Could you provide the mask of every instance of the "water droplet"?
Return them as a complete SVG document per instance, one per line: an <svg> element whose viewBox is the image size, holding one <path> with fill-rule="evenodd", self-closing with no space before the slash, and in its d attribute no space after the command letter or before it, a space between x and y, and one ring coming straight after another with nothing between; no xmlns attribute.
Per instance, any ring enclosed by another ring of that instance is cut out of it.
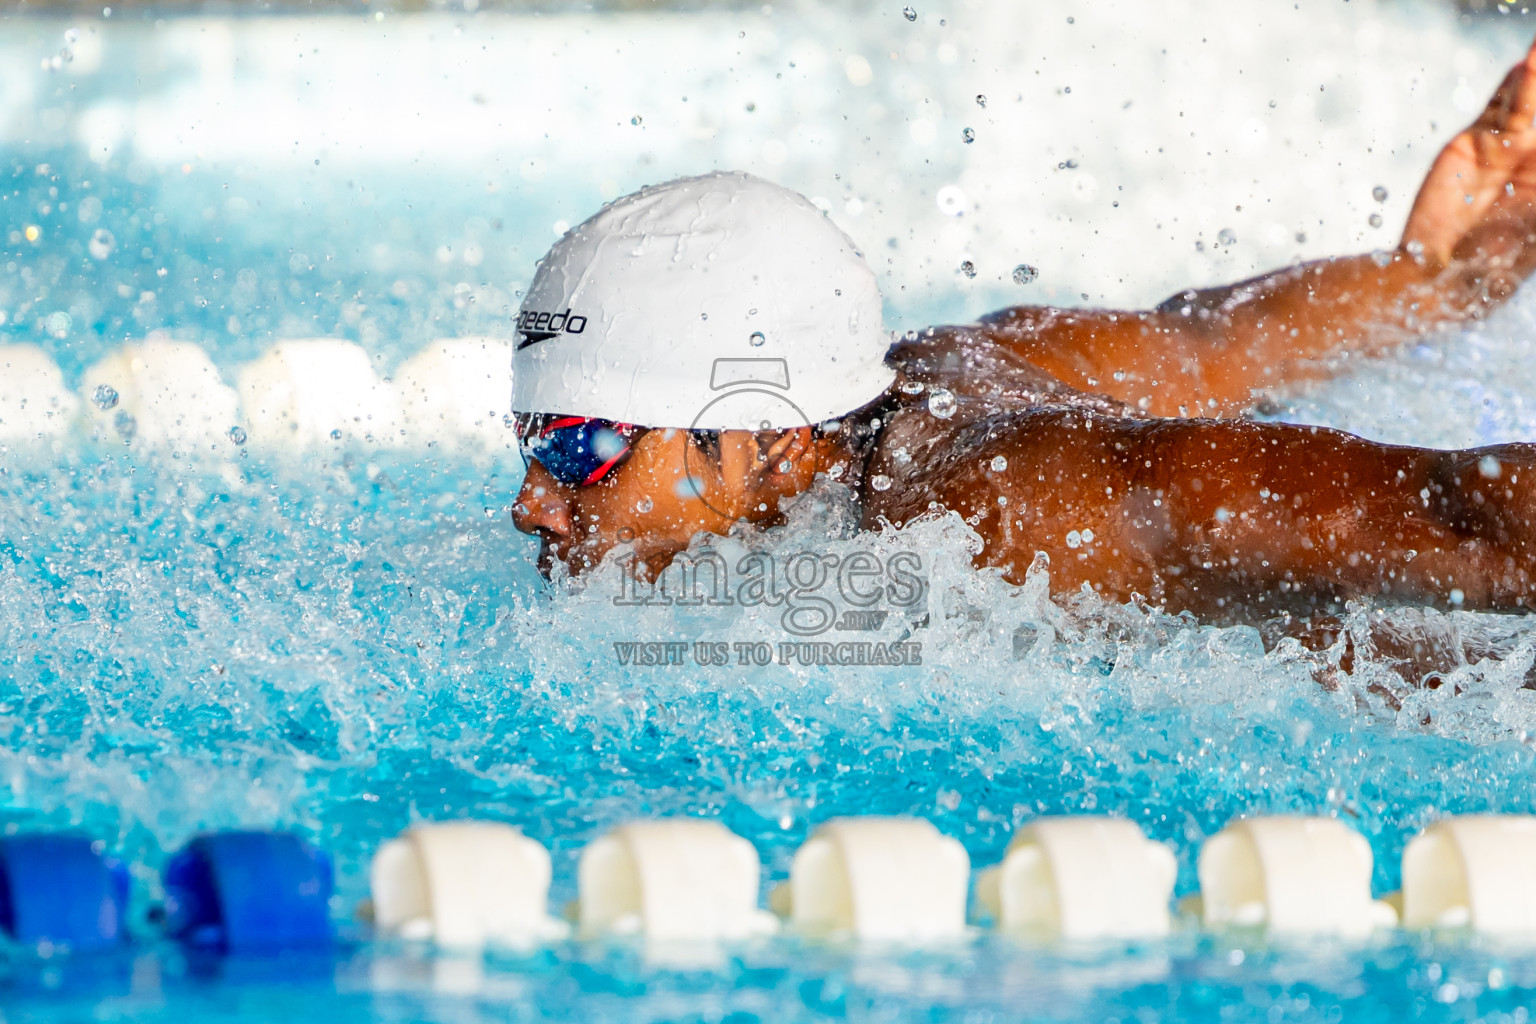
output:
<svg viewBox="0 0 1536 1024"><path fill-rule="evenodd" d="M921 394L925 387L921 381L907 380L902 383L900 387L902 392L911 395Z"/></svg>
<svg viewBox="0 0 1536 1024"><path fill-rule="evenodd" d="M686 500L702 496L704 489L704 481L700 478L688 474L679 479L674 489L676 496Z"/></svg>
<svg viewBox="0 0 1536 1024"><path fill-rule="evenodd" d="M1006 457L1002 455L998 455L993 458L990 463L990 467L993 472L1004 472L1008 467L1008 461Z"/></svg>
<svg viewBox="0 0 1536 1024"><path fill-rule="evenodd" d="M99 261L107 259L115 250L116 244L114 234L105 228L98 228L92 234L87 246L90 256Z"/></svg>
<svg viewBox="0 0 1536 1024"><path fill-rule="evenodd" d="M968 278L974 278L976 275L976 268L972 261L966 260L961 263L959 269L962 274Z"/></svg>
<svg viewBox="0 0 1536 1024"><path fill-rule="evenodd" d="M1378 250L1372 251L1371 256L1372 262L1379 267L1384 268L1390 265L1393 261L1393 254L1386 250Z"/></svg>
<svg viewBox="0 0 1536 1024"><path fill-rule="evenodd" d="M749 338L750 344L754 347L760 347L764 345L766 341L765 335L761 332L753 332Z"/></svg>
<svg viewBox="0 0 1536 1024"><path fill-rule="evenodd" d="M1225 246L1231 246L1236 243L1237 237L1232 229L1228 228L1223 228L1218 233L1217 240L1220 245Z"/></svg>
<svg viewBox="0 0 1536 1024"><path fill-rule="evenodd" d="M870 478L870 485L872 489L879 492L883 492L889 490L893 482L890 476L883 474L876 474Z"/></svg>
<svg viewBox="0 0 1536 1024"><path fill-rule="evenodd" d="M905 6L902 11L903 16L910 22L914 22L917 17L917 13L915 9L910 6Z"/></svg>
<svg viewBox="0 0 1536 1024"><path fill-rule="evenodd" d="M125 410L119 410L113 420L113 426L126 443L132 440L137 428L137 419Z"/></svg>
<svg viewBox="0 0 1536 1024"><path fill-rule="evenodd" d="M965 127L962 132L962 139L967 144L973 143L975 139L975 133L973 129L969 127Z"/></svg>
<svg viewBox="0 0 1536 1024"><path fill-rule="evenodd" d="M984 108L987 106L987 97L983 94L978 94L976 97L976 102L979 107Z"/></svg>
<svg viewBox="0 0 1536 1024"><path fill-rule="evenodd" d="M67 336L72 325L72 318L67 312L57 311L48 315L44 321L44 325L49 334L58 339L62 339Z"/></svg>
<svg viewBox="0 0 1536 1024"><path fill-rule="evenodd" d="M953 416L958 406L958 402L954 395L946 389L940 388L933 388L930 393L927 403L928 412L937 418L947 420Z"/></svg>
<svg viewBox="0 0 1536 1024"><path fill-rule="evenodd" d="M1015 283L1021 285L1026 285L1031 283L1038 279L1039 273L1038 269L1033 266L1025 264L1020 264L1013 269L1012 274L1012 278Z"/></svg>
<svg viewBox="0 0 1536 1024"><path fill-rule="evenodd" d="M1368 221L1369 225L1373 228L1377 228L1381 227L1383 223L1383 219L1381 215L1377 213L1374 213L1369 216Z"/></svg>
<svg viewBox="0 0 1536 1024"><path fill-rule="evenodd" d="M237 425L231 427L228 432L228 436L231 442L238 446L244 445L248 439L246 431L241 427Z"/></svg>
<svg viewBox="0 0 1536 1024"><path fill-rule="evenodd" d="M110 384L100 384L94 390L92 397L93 401L101 410L105 411L116 407L119 402L119 393Z"/></svg>
<svg viewBox="0 0 1536 1024"><path fill-rule="evenodd" d="M342 431L338 428L331 430L329 437L333 440L338 441L343 437Z"/></svg>
<svg viewBox="0 0 1536 1024"><path fill-rule="evenodd" d="M636 511L643 514L651 512L654 507L654 502L649 496L645 496L638 501L635 506Z"/></svg>
<svg viewBox="0 0 1536 1024"><path fill-rule="evenodd" d="M1389 194L1386 188L1378 185L1372 189L1372 195L1375 201L1379 203L1385 202Z"/></svg>
<svg viewBox="0 0 1536 1024"><path fill-rule="evenodd" d="M631 125L638 126L642 125L643 121L642 116L636 115L631 118Z"/></svg>
<svg viewBox="0 0 1536 1024"><path fill-rule="evenodd" d="M941 211L950 216L962 216L968 211L968 199L962 189L952 185L946 185L938 190L935 197L936 204Z"/></svg>

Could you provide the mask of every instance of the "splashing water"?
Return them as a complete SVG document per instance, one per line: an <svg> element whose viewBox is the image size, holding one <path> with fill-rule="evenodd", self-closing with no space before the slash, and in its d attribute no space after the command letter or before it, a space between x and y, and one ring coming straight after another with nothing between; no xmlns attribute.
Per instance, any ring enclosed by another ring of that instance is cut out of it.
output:
<svg viewBox="0 0 1536 1024"><path fill-rule="evenodd" d="M749 553L918 558L927 587L926 618L894 615L859 639L921 643L921 666L844 669L806 663L620 668L614 645L634 640L790 644L781 606L617 606L622 574L613 561L578 582L539 580L533 544L506 520L522 471L512 464L377 450L350 436L311 466L240 455L227 462L155 459L122 444L131 416L108 438L44 454L0 451L0 827L84 826L134 862L152 867L197 829L233 825L294 826L338 855L341 920L366 893L366 860L381 842L415 820L474 814L513 822L554 847L557 907L570 898L579 846L627 817L678 813L714 815L755 843L774 882L813 824L840 813L920 813L963 842L978 867L997 861L1016 828L1043 813L1124 813L1179 853L1179 893L1192 892L1198 844L1237 813L1337 813L1372 841L1377 892L1395 887L1403 840L1442 812L1536 810L1536 692L1524 688L1536 658L1536 634L1522 617L1354 605L1343 623L1357 638L1386 622L1463 653L1432 688L1414 686L1372 650L1266 648L1252 626L1218 628L1085 592L1051 600L1043 562L1017 587L971 565L978 537L953 515L861 535L846 490L826 482L790 510L788 526L713 541L730 566ZM208 174L171 132L137 132L143 152L85 153L62 144L0 166L18 209L47 210L17 224L20 273L0 279L7 339L44 343L79 392L84 369L128 335L173 330L208 346L224 370L284 337L336 332L390 361L437 335L497 332L548 235L619 189L694 169L718 149L713 123L682 118L671 94L704 95L669 78L662 92L614 107L614 156L566 179L546 142L524 140L512 178L448 188L379 173ZM1028 950L989 942L952 954L887 956L773 944L696 973L658 971L625 947L476 962L475 999L450 995L456 963L377 946L345 961L296 1001L287 977L250 1014L299 1020L544 1015L559 1019L910 1018L920 1006L1008 1016L1026 1004L1056 1018L1215 1018L1213 1007L1247 1000L1281 1018L1321 1020L1379 995L1378 1020L1401 1020L1426 1006L1484 1016L1526 1005L1536 968L1482 947L1394 938L1370 949L1294 949L1184 936L1133 953ZM1196 159L1189 192L1164 194L1178 175L1125 133L1182 139L1190 126L1147 122L1140 99L1109 129L1075 134L1084 95L978 86L904 50L892 91L931 80L948 109L987 119L985 147L923 147L909 131L910 104L885 103L904 147L889 147L873 114L871 157L851 156L850 195L888 201L833 207L868 250L893 248L892 306L922 324L988 305L950 295L961 253L1002 269L1018 260L1020 223L1051 234L1028 244L1067 298L1093 279L1160 291L1239 274L1244 266L1163 258L1138 244L1089 249L1083 238L1127 230L1106 192L1122 179L1143 210L1208 206L1176 242L1232 224L1264 265L1289 259L1320 194L1411 196L1423 144L1403 163L1350 165L1348 187L1316 177L1235 217L1251 174ZM1469 445L1536 437L1536 381L1527 350L1536 310L1529 293L1489 320L1279 401L1283 416L1406 443ZM762 103L784 62L749 52L766 70L729 107L759 121L778 105L815 123L841 124L824 81L806 78L811 103ZM1044 45L1050 55L1105 39L1019 5L986 46ZM1362 43L1400 12L1353 4L1325 34L1280 3L1264 15L1286 31ZM1244 160L1296 129L1288 110L1240 124ZM1274 84L1234 75L1231 90L1185 80L1198 102L1230 104L1233 89L1264 110ZM1449 123L1458 71L1447 65L1411 118ZM1320 226L1307 222L1316 251L1349 251L1363 207ZM183 1020L212 997L197 990L142 1009L139 1019ZM1143 32L1159 12L1125 4L1094 32ZM781 180L807 190L827 176L791 147ZM747 154L821 138L788 126L753 137ZM334 242L346 217L380 227L356 254ZM1332 81L1312 117L1343 118L1334 96L1368 85ZM1097 99L1113 111L1155 79L1142 67L1132 86ZM31 111L46 94L8 89L0 106ZM1412 40L1460 40L1428 15ZM899 48L930 30L907 8ZM50 1019L55 1004L27 995L27 1019ZM1362 75L1385 80L1380 56L1361 60ZM147 873L135 889L140 913L155 891ZM953 414L953 395L932 393L930 410ZM1248 30L1211 26L1240 48ZM1019 263L1011 281L1030 285L1038 272ZM820 63L851 83L843 58Z"/></svg>

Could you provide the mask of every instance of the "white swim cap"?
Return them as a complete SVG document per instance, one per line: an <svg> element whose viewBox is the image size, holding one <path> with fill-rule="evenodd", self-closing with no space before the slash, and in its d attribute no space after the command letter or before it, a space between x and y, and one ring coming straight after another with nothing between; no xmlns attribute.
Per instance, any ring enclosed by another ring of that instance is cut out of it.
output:
<svg viewBox="0 0 1536 1024"><path fill-rule="evenodd" d="M512 407L517 412L589 416L652 427L758 430L813 425L848 413L881 395L895 377L883 359L888 348L876 278L851 240L803 196L748 174L725 171L661 184L621 198L566 234L541 261L518 316Z"/></svg>

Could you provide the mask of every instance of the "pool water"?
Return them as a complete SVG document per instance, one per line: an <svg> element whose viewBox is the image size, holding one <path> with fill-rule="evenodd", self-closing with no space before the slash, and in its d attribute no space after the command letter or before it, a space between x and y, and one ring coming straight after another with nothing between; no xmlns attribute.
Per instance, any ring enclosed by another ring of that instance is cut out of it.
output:
<svg viewBox="0 0 1536 1024"><path fill-rule="evenodd" d="M615 564L579 586L543 584L507 514L523 470L505 442L454 454L347 438L297 458L251 445L181 458L84 429L50 447L0 451L0 828L84 827L136 866L136 930L152 937L157 867L196 830L234 825L294 827L337 857L336 921L349 941L330 959L199 961L163 943L102 960L0 950L0 1020L621 1020L1525 1020L1536 984L1530 952L1453 934L1297 945L1191 931L1135 947L1035 948L991 938L922 953L764 940L684 964L622 942L464 959L370 940L352 918L373 849L414 821L470 815L510 821L553 848L556 908L572 898L576 852L632 816L707 814L754 842L771 885L815 823L843 813L921 814L964 843L977 868L997 862L1015 828L1044 813L1125 814L1179 854L1178 895L1193 893L1198 845L1236 814L1293 812L1341 815L1372 842L1377 893L1395 888L1405 839L1445 812L1536 812L1536 633L1522 617L1353 606L1350 622L1386 616L1481 652L1434 690L1414 688L1369 657L1325 690L1313 678L1342 652L1265 651L1255 628L1221 628L1083 596L1050 601L1044 568L1020 588L968 567L973 535L955 518L857 536L845 494L828 484L797 505L786 528L721 540L724 552L908 554L928 580L925 625L895 616L871 638L922 642L921 667L619 666L614 645L637 640L776 644L787 639L778 609L624 607ZM975 2L905 21L898 7L748 9L648 17L464 14L356 19L6 19L0 174L0 340L43 343L78 389L96 358L146 335L198 341L227 375L283 337L350 337L387 372L433 338L499 333L553 227L642 182L730 160L822 196L881 266L892 328L975 314L1010 301L1136 301L1305 255L1391 243L1366 214L1400 218L1431 145L1491 88L1527 33L1513 18L1461 22L1452 10L1357 2L1343 6L1266 5L1245 22L1211 4L1188 7L1205 40L1122 7L1025 15ZM1536 436L1536 375L1526 354L1536 303L1528 292L1489 321L1280 399L1283 415L1404 442L1468 445ZM1150 83L1206 118L1181 133L1161 102L1133 127L1179 146L1177 163L1129 141L1118 103L1076 136L1068 96L1103 93L1113 76L1087 77L1104 52L1124 53L1124 92L1151 106ZM1039 119L1038 194L996 185L1025 140L985 154L987 120L1041 78L1054 79L1020 117ZM1277 69L1257 30L1326 36L1362 56L1344 73L1301 61ZM403 54L442 60L452 72L391 79L379 103L442 116L370 123L366 79ZM721 44L646 78L643 45L661 39ZM1226 79L1244 144L1213 145L1211 82ZM560 62L613 46L616 70L585 83ZM523 95L497 69L509 55L546 60ZM1134 30L1160 33L1167 61L1129 44ZM1044 270L1033 292L1007 276L1024 259ZM1406 94L1382 109L1366 100L1407 77ZM1253 183L1294 163L1301 181ZM989 18L1012 32L1007 45L989 41ZM562 116L581 129L545 141ZM987 273L954 273L964 255ZM1313 151L1342 152L1320 171Z"/></svg>

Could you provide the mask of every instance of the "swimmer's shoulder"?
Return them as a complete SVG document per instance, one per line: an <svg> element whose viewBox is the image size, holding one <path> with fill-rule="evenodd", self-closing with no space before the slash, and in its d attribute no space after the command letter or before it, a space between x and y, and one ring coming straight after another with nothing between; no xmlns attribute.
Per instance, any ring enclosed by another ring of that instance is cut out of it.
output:
<svg viewBox="0 0 1536 1024"><path fill-rule="evenodd" d="M994 313L971 324L932 327L902 336L892 346L886 359L898 372L898 391L916 398L939 387L958 398L958 411L968 418L1053 407L1087 409L1103 415L1142 418L1144 414L1118 399L1073 388L1022 356L1018 342L1071 316L1073 311L1047 307L1015 307Z"/></svg>

